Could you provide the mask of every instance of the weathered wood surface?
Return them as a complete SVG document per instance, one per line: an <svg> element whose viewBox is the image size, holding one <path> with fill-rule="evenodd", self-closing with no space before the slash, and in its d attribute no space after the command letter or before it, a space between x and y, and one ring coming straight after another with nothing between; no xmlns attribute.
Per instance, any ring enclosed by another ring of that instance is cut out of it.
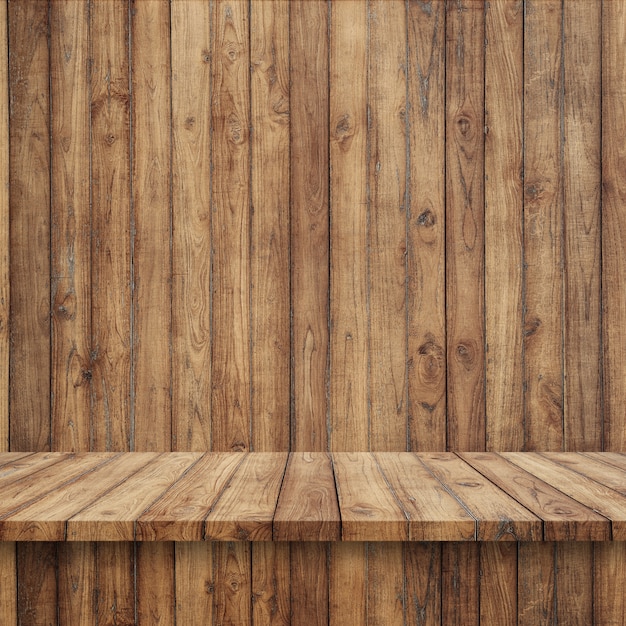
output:
<svg viewBox="0 0 626 626"><path fill-rule="evenodd" d="M600 453L591 457L582 453L358 453L129 453L35 454L22 457L0 452L0 540L7 541L267 541L503 541L601 541L626 539L626 467L618 467Z"/></svg>

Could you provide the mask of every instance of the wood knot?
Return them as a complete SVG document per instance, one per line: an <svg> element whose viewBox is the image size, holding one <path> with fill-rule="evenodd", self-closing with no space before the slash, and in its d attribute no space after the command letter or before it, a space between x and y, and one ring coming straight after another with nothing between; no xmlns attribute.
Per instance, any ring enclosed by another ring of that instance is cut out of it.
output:
<svg viewBox="0 0 626 626"><path fill-rule="evenodd" d="M457 118L456 123L457 128L460 134L466 139L470 134L472 129L471 120L466 116L462 115Z"/></svg>
<svg viewBox="0 0 626 626"><path fill-rule="evenodd" d="M476 350L475 346L470 343L460 342L456 347L455 352L456 358L459 363L467 370L471 369L476 359Z"/></svg>
<svg viewBox="0 0 626 626"><path fill-rule="evenodd" d="M431 228L435 225L436 221L436 217L434 213L429 209L425 209L417 218L417 224L422 227Z"/></svg>
<svg viewBox="0 0 626 626"><path fill-rule="evenodd" d="M541 320L538 318L530 318L526 323L524 327L524 336L529 337L536 333L541 325Z"/></svg>

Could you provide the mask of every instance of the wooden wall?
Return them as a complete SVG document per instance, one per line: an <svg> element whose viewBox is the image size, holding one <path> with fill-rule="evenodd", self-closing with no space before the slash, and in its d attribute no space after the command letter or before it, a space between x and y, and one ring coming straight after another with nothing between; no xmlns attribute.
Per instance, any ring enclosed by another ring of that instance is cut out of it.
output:
<svg viewBox="0 0 626 626"><path fill-rule="evenodd" d="M0 450L626 450L626 255L626 63L626 0L166 0L3 0L0 14ZM626 544L584 544L116 544L0 544L0 599L3 624L304 624L624 624L626 603L617 581L626 579Z"/></svg>

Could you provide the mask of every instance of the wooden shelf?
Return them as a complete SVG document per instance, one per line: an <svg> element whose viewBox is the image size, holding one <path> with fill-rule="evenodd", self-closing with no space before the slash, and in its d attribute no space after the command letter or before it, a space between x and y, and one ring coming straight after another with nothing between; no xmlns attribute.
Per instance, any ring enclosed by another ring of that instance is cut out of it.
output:
<svg viewBox="0 0 626 626"><path fill-rule="evenodd" d="M196 541L200 540L241 541L593 541L626 540L626 455L610 453L397 453L0 453L0 541Z"/></svg>

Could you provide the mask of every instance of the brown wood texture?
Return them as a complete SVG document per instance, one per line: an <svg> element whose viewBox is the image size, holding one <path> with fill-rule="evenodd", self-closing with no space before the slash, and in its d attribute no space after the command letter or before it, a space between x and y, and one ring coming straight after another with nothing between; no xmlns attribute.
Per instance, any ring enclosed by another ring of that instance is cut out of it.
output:
<svg viewBox="0 0 626 626"><path fill-rule="evenodd" d="M9 450L9 365L10 327L9 323L10 307L10 282L9 278L10 264L9 183L10 178L9 129L9 75L8 70L9 62L8 19L7 6L5 3L0 9L0 142L2 146L0 154L0 291L0 381L4 382L0 385L0 451Z"/></svg>

